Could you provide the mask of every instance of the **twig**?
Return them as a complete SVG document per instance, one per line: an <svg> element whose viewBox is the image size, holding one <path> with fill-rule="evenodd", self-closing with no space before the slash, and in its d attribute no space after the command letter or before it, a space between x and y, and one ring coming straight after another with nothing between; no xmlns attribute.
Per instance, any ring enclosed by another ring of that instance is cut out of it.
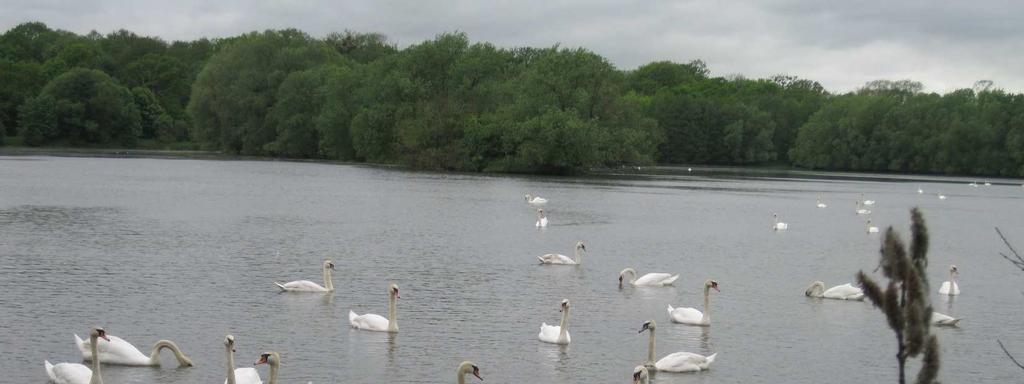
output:
<svg viewBox="0 0 1024 384"><path fill-rule="evenodd" d="M1012 253L1016 260L1005 254L1001 252L999 254L1019 268L1024 270L1024 258L1012 246L1001 232L999 228L995 226L995 230L1002 240Z"/></svg>
<svg viewBox="0 0 1024 384"><path fill-rule="evenodd" d="M1024 369L1024 365L1023 365L1019 362L1010 354L1001 341L997 339L997 342L1006 355L1010 358L1013 363L1019 367L1019 368Z"/></svg>

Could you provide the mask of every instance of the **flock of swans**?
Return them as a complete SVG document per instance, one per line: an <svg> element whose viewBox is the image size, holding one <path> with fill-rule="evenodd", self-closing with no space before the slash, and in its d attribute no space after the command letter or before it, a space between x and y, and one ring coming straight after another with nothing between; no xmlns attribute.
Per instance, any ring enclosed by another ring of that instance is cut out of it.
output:
<svg viewBox="0 0 1024 384"><path fill-rule="evenodd" d="M59 384L102 384L101 364L110 364L132 366L160 366L159 354L163 349L171 350L180 367L190 367L194 364L173 341L160 339L153 346L148 356L130 343L116 336L108 335L102 327L91 328L87 342L75 334L75 343L85 362L91 362L91 367L78 363L63 363L55 364L45 361L44 366L50 381ZM717 353L706 356L684 351L675 352L655 361L655 319L643 323L639 332L649 332L648 358L644 363L635 367L633 374L634 384L647 383L652 371L671 372L696 372L707 370L716 359ZM399 288L395 283L388 286L388 317L369 313L361 315L349 310L350 327L360 330L383 332L398 332L395 301L400 298ZM708 278L703 285L703 309L667 306L668 319L674 323L696 326L709 326L711 322L709 301L711 291L720 292L718 281ZM234 355L235 338L226 334L224 341L226 357L225 384L262 384L262 379L254 367L235 368ZM572 341L569 330L570 299L563 299L560 303L561 318L557 326L541 322L538 338L541 342L566 345ZM323 286L307 279L283 283L273 282L283 292L310 293L329 293L334 291L331 273L336 268L332 260L325 260L322 265ZM814 281L805 291L806 296L814 298L861 301L865 298L861 288L848 283L828 288L822 281ZM659 272L647 273L638 277L638 272L630 267L619 272L619 287L628 284L635 287L652 287L671 286L679 278L678 274ZM537 256L541 265L580 266L587 248L582 240L575 244L573 257L552 253ZM269 384L276 384L280 365L280 354L271 351L262 353L254 365L269 365ZM949 280L942 283L938 294L951 296L961 294L958 282L959 269L953 264L949 269ZM466 376L472 375L483 381L479 368L470 361L460 363L456 371L457 383L464 384ZM933 311L931 318L933 325L958 326L960 319ZM871 214L867 207L875 205L875 201L864 199L862 194L855 212L859 215ZM524 196L527 203L534 206L546 204L548 199L528 194ZM549 220L543 210L538 207L536 227L546 228ZM777 231L788 230L788 225L775 214L775 222L771 229ZM872 226L869 217L867 233L877 233L879 228ZM817 208L828 208L818 196L816 204Z"/></svg>

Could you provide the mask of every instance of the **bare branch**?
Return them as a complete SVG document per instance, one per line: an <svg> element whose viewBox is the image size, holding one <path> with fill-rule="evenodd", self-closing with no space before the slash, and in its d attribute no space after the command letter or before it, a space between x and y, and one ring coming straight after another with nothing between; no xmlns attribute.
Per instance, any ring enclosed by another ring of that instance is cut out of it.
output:
<svg viewBox="0 0 1024 384"><path fill-rule="evenodd" d="M1008 241L1004 235L1003 235L998 227L994 227L996 231L1004 243L1012 253L1014 257L1012 258L1005 254L1000 252L999 254L1006 259L1022 270L1024 270L1024 258L1018 252Z"/></svg>
<svg viewBox="0 0 1024 384"><path fill-rule="evenodd" d="M1001 341L997 339L997 342L1005 354L1010 358L1013 363L1019 367L1019 368L1024 369L1024 365L1023 365L1019 362L1010 354Z"/></svg>

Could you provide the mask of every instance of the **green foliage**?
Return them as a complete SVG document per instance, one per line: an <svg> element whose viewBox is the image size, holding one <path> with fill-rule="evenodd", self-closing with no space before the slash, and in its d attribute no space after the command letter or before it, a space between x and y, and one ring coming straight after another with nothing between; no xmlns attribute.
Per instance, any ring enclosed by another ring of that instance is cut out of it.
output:
<svg viewBox="0 0 1024 384"><path fill-rule="evenodd" d="M53 97L46 95L42 95L28 100L21 106L20 114L19 135L23 137L24 144L32 146L40 146L56 138L59 133L57 126L57 116L56 112L57 102Z"/></svg>
<svg viewBox="0 0 1024 384"><path fill-rule="evenodd" d="M879 267L889 281L884 289L861 270L857 275L857 280L862 285L865 296L878 308L882 310L890 327L896 335L898 346L899 383L905 383L904 367L908 358L923 355L922 364L918 376L917 383L926 384L935 382L939 367L939 350L936 336L930 333L930 319L933 311L928 296L929 292L926 269L928 264L927 255L929 239L927 229L921 212L915 207L911 212L911 243L909 249L905 247L899 236L891 227L887 229L883 242Z"/></svg>
<svg viewBox="0 0 1024 384"><path fill-rule="evenodd" d="M113 144L121 146L132 146L141 133L140 115L131 92L101 71L81 68L76 68L56 78L45 86L38 97L25 105L21 124L25 127L22 133L28 145L44 145L58 140L72 144ZM51 109L48 113L37 110L44 106Z"/></svg>

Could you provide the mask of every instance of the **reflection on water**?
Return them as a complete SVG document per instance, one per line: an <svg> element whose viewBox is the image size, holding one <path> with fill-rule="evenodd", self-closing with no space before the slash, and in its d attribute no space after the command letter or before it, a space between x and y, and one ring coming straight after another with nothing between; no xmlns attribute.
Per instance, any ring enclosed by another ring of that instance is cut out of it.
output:
<svg viewBox="0 0 1024 384"><path fill-rule="evenodd" d="M852 281L856 271L870 272L878 263L879 238L864 236L864 220L847 205L864 195L874 200L872 223L906 232L909 207L922 207L931 232L929 281L943 281L949 264L963 265L969 290L957 298L930 293L936 310L965 319L960 328L936 328L943 354L941 381L1000 383L1020 376L1011 364L976 364L1004 358L993 339L1022 340L1020 274L997 255L1003 248L991 228L998 225L1010 238L1024 238L1024 188L998 186L973 188L941 178L855 178L850 175L695 170L685 173L659 167L642 169L650 174L582 178L457 175L311 163L126 159L44 158L0 164L0 331L0 371L10 383L44 382L41 361L79 361L71 336L99 324L115 335L144 343L166 338L175 340L197 364L180 370L169 356L163 368L105 367L107 383L198 383L223 381L223 336L236 336L238 365L251 364L264 350L282 353L281 382L450 382L459 361L474 360L490 383L627 383L634 367L646 358L647 338L636 331L644 320L657 320L659 357L678 351L720 355L710 371L697 374L660 374L656 382L822 383L848 377L867 382L892 381L892 336L881 313L869 303L807 298L803 295L809 281L821 280L832 286ZM385 287L392 281L404 289L397 311L402 323L400 334L353 330L348 326L347 311L386 313ZM704 281L713 276L729 289L711 294L711 327L697 327L671 323L666 305L701 308ZM273 281L319 278L321 261L330 258L337 266L332 294L280 294ZM540 321L557 322L556 304L566 297L573 302L570 347L537 341ZM680 273L674 287L618 287L617 274L627 265L642 271ZM550 251L570 255L573 243L584 240L588 250L580 266L540 266L535 257ZM522 202L526 192L544 195L551 227L537 231L535 210ZM770 229L773 212L785 218L791 229L781 234ZM946 200L915 192L918 187L956 197ZM819 194L829 208L815 207Z"/></svg>

